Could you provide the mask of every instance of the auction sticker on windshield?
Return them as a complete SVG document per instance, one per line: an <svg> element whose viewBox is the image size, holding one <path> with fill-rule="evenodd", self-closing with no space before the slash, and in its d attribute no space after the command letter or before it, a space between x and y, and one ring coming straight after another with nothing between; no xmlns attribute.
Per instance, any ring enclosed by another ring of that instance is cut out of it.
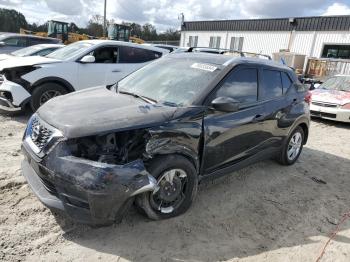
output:
<svg viewBox="0 0 350 262"><path fill-rule="evenodd" d="M195 63L191 65L191 68L199 69L212 72L216 70L218 68L216 67L211 65L199 63Z"/></svg>

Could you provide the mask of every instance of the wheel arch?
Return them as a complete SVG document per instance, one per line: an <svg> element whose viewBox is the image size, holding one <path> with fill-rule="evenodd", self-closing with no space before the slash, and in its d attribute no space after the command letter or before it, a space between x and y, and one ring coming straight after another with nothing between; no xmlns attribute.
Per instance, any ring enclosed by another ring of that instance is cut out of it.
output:
<svg viewBox="0 0 350 262"><path fill-rule="evenodd" d="M301 116L301 117L297 119L289 129L288 134L286 137L286 140L290 135L295 129L295 128L300 127L303 129L305 138L304 141L304 145L306 144L308 139L309 133L309 128L310 120L309 118L305 116Z"/></svg>
<svg viewBox="0 0 350 262"><path fill-rule="evenodd" d="M32 83L32 88L31 92L38 86L43 84L53 82L62 86L70 93L75 91L74 87L66 80L62 78L58 77L46 77L36 81L33 85Z"/></svg>

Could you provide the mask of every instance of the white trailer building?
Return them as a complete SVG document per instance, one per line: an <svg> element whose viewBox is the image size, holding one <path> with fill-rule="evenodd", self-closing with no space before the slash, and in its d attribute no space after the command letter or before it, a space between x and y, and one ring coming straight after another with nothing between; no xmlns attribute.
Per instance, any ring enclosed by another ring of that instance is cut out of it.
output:
<svg viewBox="0 0 350 262"><path fill-rule="evenodd" d="M324 16L320 17L309 17L266 19L238 20L200 21L183 22L181 33L181 46L211 47L238 50L248 52L262 53L271 55L282 50L289 50L292 52L306 55L308 57L316 57L341 58L350 59L350 16Z"/></svg>

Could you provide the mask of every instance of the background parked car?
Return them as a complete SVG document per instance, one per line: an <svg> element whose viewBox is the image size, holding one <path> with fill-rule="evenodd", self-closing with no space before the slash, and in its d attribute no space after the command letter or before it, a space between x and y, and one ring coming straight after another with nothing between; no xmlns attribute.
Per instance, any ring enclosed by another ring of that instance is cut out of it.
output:
<svg viewBox="0 0 350 262"><path fill-rule="evenodd" d="M180 47L172 45L160 44L154 44L144 43L146 44L142 44L145 45L152 46L165 49L169 50L169 52L173 52L179 48Z"/></svg>
<svg viewBox="0 0 350 262"><path fill-rule="evenodd" d="M0 61L0 110L9 112L18 111L29 103L34 112L41 105L53 97L75 91L90 87L113 84L132 72L142 67L151 61L160 57L170 51L150 46L144 46L127 42L114 41L110 40L87 40L74 43L53 52L45 57L41 57L37 56L14 58L3 61Z"/></svg>
<svg viewBox="0 0 350 262"><path fill-rule="evenodd" d="M62 44L40 44L36 45L20 49L9 54L0 54L0 61L3 60L10 58L16 57L35 56L45 56L60 48L65 46Z"/></svg>
<svg viewBox="0 0 350 262"><path fill-rule="evenodd" d="M57 44L61 42L59 39L29 35L16 34L12 33L6 33L0 35L0 54L6 53L10 53L19 49L30 46L40 44Z"/></svg>
<svg viewBox="0 0 350 262"><path fill-rule="evenodd" d="M312 116L317 117L338 121L345 122L350 122L350 76L344 75L336 75L323 83L315 89L311 91L312 95L312 101L310 106L311 114Z"/></svg>

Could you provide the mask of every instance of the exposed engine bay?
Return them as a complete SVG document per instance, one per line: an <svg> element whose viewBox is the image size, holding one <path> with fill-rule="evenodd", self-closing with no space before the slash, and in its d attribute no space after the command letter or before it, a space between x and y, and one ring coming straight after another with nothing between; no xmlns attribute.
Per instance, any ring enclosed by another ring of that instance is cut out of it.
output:
<svg viewBox="0 0 350 262"><path fill-rule="evenodd" d="M69 146L73 155L77 157L110 164L124 164L141 158L144 151L148 135L144 130L134 130L130 131L127 131L102 135L96 135L96 136L80 138L68 141Z"/></svg>

